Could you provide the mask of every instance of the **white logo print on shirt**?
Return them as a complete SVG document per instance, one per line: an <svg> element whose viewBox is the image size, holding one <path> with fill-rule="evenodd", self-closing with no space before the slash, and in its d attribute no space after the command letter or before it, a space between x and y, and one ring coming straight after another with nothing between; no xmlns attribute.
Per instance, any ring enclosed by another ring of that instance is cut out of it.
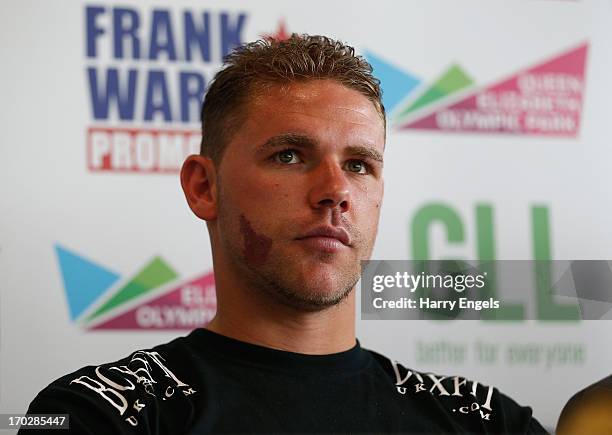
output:
<svg viewBox="0 0 612 435"><path fill-rule="evenodd" d="M148 351L137 351L132 356L128 364L119 366L97 366L94 371L97 379L84 375L72 380L69 385L79 384L97 393L114 407L124 419L128 423L134 426L138 426L138 415L146 405L138 398L130 405L126 392L135 390L141 386L147 394L165 401L178 393L188 396L197 392L193 388L176 377L174 373L165 366L164 359L158 352Z"/></svg>
<svg viewBox="0 0 612 435"><path fill-rule="evenodd" d="M467 414L478 411L481 419L491 421L491 401L494 389L493 387L480 386L487 389L486 398L483 403L478 403L477 391L480 384L474 381L470 381L461 377L454 377L450 378L429 373L423 374L407 370L403 378L400 372L401 367L397 361L392 361L393 370L396 376L396 388L399 394L405 395L408 391L410 387L414 387L414 393L417 394L426 391L432 394L437 393L437 397L444 396L454 396L463 398L466 389L472 388L467 394L474 397L476 400L464 406L452 408L452 411ZM442 382L447 379L452 380L452 384L444 386ZM407 383L411 378L415 381L411 384Z"/></svg>

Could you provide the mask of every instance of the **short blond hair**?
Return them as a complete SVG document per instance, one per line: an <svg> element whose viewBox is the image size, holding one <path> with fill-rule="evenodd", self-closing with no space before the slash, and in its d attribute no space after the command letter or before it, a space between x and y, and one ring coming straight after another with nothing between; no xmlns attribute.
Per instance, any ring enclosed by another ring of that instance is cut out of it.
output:
<svg viewBox="0 0 612 435"><path fill-rule="evenodd" d="M379 80L373 76L371 66L363 57L356 55L353 47L324 36L294 34L287 40L265 39L240 46L225 57L223 67L215 76L208 89L201 110L202 133L201 154L212 158L215 163L219 163L226 145L231 139L231 132L236 131L244 118L246 104L256 89L271 85L319 79L331 79L366 96L374 105L385 124L385 111L382 101L382 93Z"/></svg>

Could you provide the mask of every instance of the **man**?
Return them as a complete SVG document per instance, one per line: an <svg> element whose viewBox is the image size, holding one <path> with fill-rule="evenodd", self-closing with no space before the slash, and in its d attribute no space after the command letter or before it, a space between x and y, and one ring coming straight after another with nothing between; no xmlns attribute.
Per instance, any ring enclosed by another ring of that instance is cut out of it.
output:
<svg viewBox="0 0 612 435"><path fill-rule="evenodd" d="M69 413L71 428L80 433L474 433L528 433L545 432L530 412L492 388L458 377L445 377L412 371L378 354L362 349L355 337L355 287L360 275L360 260L369 258L374 244L383 194L383 156L386 125L379 83L371 74L371 67L352 48L324 37L294 35L287 41L258 41L235 50L208 90L202 109L202 153L186 159L180 177L190 209L207 223L212 248L218 303L216 318L205 328L150 350L139 351L118 362L82 369L57 381L42 391L29 408L29 413Z"/></svg>
<svg viewBox="0 0 612 435"><path fill-rule="evenodd" d="M564 407L560 415L556 430L557 434L562 435L570 435L582 433L589 434L608 434L612 433L612 375L611 375L587 387L574 394Z"/></svg>

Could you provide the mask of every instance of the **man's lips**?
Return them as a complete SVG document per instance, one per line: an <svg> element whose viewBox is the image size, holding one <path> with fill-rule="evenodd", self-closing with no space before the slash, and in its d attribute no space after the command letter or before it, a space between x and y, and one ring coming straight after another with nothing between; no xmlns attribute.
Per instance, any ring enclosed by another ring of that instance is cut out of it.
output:
<svg viewBox="0 0 612 435"><path fill-rule="evenodd" d="M328 226L320 226L303 234L296 239L300 240L304 240L330 247L333 246L338 245L338 242L345 246L351 246L351 240L350 236L346 230L340 227Z"/></svg>

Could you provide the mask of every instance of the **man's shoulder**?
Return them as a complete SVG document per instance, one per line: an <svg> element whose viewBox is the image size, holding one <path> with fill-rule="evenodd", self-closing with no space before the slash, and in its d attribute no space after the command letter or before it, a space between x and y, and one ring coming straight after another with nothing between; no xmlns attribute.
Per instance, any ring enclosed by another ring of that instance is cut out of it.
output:
<svg viewBox="0 0 612 435"><path fill-rule="evenodd" d="M504 427L506 433L548 433L533 416L531 407L522 406L496 388L459 375L448 375L412 369L377 352L368 350L393 384L397 395L407 402L434 417L449 419L449 431L456 424L469 428L476 432L486 432L495 427Z"/></svg>
<svg viewBox="0 0 612 435"><path fill-rule="evenodd" d="M612 375L611 375L581 390L572 396L563 409L558 420L557 430L559 434L594 433L610 433L612 430L612 423L610 420L610 410L612 410Z"/></svg>
<svg viewBox="0 0 612 435"><path fill-rule="evenodd" d="M56 380L50 384L39 393L30 405L28 413L32 414L55 413L69 413L71 429L76 431L96 427L98 423L113 433L129 433L141 431L143 425L148 427L153 422L159 423L169 419L186 424L197 399L199 387L192 384L194 359L186 342L187 338L179 338L152 348L133 351L128 356L117 361L83 367Z"/></svg>

